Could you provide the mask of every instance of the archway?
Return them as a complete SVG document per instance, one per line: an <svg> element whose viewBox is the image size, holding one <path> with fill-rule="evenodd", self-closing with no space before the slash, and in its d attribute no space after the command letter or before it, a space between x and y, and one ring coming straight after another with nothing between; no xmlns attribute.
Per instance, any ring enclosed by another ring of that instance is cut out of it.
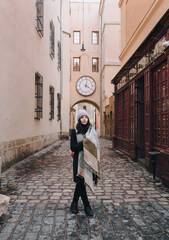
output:
<svg viewBox="0 0 169 240"><path fill-rule="evenodd" d="M75 128L77 121L76 116L77 118L77 111L80 109L86 109L89 115L91 124L94 126L99 136L100 134L100 108L97 103L94 102L90 100L86 99L82 99L73 104L71 108L70 115L70 129Z"/></svg>

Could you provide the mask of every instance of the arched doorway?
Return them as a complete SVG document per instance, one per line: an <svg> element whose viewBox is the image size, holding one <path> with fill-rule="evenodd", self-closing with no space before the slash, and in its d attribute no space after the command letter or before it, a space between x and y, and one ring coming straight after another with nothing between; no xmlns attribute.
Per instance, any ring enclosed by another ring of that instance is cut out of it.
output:
<svg viewBox="0 0 169 240"><path fill-rule="evenodd" d="M75 128L77 121L77 111L80 109L84 109L88 112L90 119L91 124L94 126L99 136L100 134L100 110L98 105L94 102L90 100L83 99L73 104L72 108L71 106L70 117L70 129L71 129Z"/></svg>

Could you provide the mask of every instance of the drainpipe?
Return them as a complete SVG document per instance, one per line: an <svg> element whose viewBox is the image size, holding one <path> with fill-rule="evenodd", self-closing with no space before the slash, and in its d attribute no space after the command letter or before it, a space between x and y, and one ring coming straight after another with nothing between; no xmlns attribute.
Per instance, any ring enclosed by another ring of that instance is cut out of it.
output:
<svg viewBox="0 0 169 240"><path fill-rule="evenodd" d="M100 69L99 67L100 71L100 135L103 136L103 123L102 118L103 120L102 113L102 17L100 14L100 42L99 40L100 44L100 51L99 55L101 56L99 56L100 62L99 60L100 64Z"/></svg>
<svg viewBox="0 0 169 240"><path fill-rule="evenodd" d="M63 42L62 27L63 29L62 23L63 25L62 18L62 8L63 2L64 1L60 0L60 35L61 51L61 64L60 79L60 97L61 95L60 104L60 115L61 113L60 120L60 137L62 134L62 99L63 95L62 97L63 93L63 58L62 60L63 56Z"/></svg>

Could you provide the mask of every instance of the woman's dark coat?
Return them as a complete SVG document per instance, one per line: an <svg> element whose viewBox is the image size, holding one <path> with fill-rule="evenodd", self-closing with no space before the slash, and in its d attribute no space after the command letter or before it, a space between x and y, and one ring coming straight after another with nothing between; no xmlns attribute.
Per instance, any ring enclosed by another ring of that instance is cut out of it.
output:
<svg viewBox="0 0 169 240"><path fill-rule="evenodd" d="M71 151L75 153L73 159L73 174L74 182L79 183L84 183L84 179L77 176L75 175L77 175L78 163L78 153L83 150L83 141L82 141L78 143L77 140L76 131L74 128L71 132L71 134L70 147Z"/></svg>

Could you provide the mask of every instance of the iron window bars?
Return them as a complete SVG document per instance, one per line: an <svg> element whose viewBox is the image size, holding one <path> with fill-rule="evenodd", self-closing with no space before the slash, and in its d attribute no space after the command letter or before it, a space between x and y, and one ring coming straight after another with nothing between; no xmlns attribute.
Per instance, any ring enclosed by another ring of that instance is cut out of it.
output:
<svg viewBox="0 0 169 240"><path fill-rule="evenodd" d="M36 28L38 32L41 36L43 36L44 22L43 24L44 18L44 0L37 0L36 3Z"/></svg>
<svg viewBox="0 0 169 240"><path fill-rule="evenodd" d="M50 25L50 55L53 59L55 56L55 30L53 22L51 20Z"/></svg>
<svg viewBox="0 0 169 240"><path fill-rule="evenodd" d="M43 78L39 73L35 73L35 119L39 119L43 117Z"/></svg>
<svg viewBox="0 0 169 240"><path fill-rule="evenodd" d="M53 86L49 86L49 105L50 109L49 114L49 118L50 120L54 119L54 87Z"/></svg>
<svg viewBox="0 0 169 240"><path fill-rule="evenodd" d="M57 118L58 121L61 120L61 95L59 92L57 95L57 100L58 104L57 107L58 111Z"/></svg>
<svg viewBox="0 0 169 240"><path fill-rule="evenodd" d="M58 70L61 70L61 45L60 41L57 42L58 52Z"/></svg>

